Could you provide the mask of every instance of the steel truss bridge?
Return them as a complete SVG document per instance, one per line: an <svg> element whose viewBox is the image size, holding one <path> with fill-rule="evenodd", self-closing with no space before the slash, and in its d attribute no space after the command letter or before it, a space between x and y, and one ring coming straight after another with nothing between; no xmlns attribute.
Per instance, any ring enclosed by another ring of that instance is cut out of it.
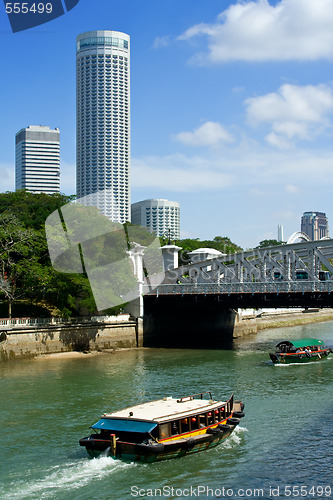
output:
<svg viewBox="0 0 333 500"><path fill-rule="evenodd" d="M333 307L333 280L322 281L319 277L323 271L327 271L333 276L333 239L325 239L317 241L307 241L257 249L222 256L204 261L190 263L166 272L163 283L152 289L146 281L143 294L157 298L169 296L193 297L212 298L226 308L269 307ZM306 276L306 279L296 279L300 276Z"/></svg>

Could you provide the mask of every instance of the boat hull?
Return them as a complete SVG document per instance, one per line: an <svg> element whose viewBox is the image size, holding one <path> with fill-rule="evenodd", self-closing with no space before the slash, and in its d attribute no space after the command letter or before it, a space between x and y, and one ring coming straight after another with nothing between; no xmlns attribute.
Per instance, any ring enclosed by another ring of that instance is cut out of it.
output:
<svg viewBox="0 0 333 500"><path fill-rule="evenodd" d="M185 439L181 439L153 444L135 443L117 442L115 454L111 454L111 449L110 442L106 441L96 440L91 438L84 438L80 440L80 445L85 447L90 457L96 458L102 455L111 456L116 459L139 462L150 463L163 460L182 457L218 446L223 441L228 438L238 424L239 420L235 419L235 425L222 425L221 428L213 428L210 432Z"/></svg>
<svg viewBox="0 0 333 500"><path fill-rule="evenodd" d="M318 361L322 361L328 357L330 353L329 351L324 351L320 352L312 353L310 355L302 354L277 353L270 353L270 358L274 364L283 364L302 363L306 363Z"/></svg>

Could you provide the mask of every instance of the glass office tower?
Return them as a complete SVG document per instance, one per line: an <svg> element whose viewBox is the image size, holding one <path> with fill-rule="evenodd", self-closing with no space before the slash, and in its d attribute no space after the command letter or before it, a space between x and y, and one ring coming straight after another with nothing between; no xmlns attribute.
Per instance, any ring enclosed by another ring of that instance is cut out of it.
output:
<svg viewBox="0 0 333 500"><path fill-rule="evenodd" d="M321 238L328 237L329 231L328 224L328 220L325 213L321 212L304 212L301 221L301 231L308 235L311 240L320 240Z"/></svg>
<svg viewBox="0 0 333 500"><path fill-rule="evenodd" d="M130 200L130 35L115 31L89 31L77 36L76 70L77 80L77 198L85 197L85 204L97 206L100 212L113 221L123 223L131 220Z"/></svg>
<svg viewBox="0 0 333 500"><path fill-rule="evenodd" d="M51 194L60 192L60 133L58 128L52 130L47 126L38 126L31 125L20 130L16 135L16 163L15 184L16 190L25 189L31 192Z"/></svg>

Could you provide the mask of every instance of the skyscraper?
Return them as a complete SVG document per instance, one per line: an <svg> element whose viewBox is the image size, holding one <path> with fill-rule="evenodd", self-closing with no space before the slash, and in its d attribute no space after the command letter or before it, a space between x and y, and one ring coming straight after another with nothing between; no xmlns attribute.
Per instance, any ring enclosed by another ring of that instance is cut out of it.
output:
<svg viewBox="0 0 333 500"><path fill-rule="evenodd" d="M319 240L324 237L328 236L328 221L325 213L319 212L304 212L301 221L301 231L308 235L311 240Z"/></svg>
<svg viewBox="0 0 333 500"><path fill-rule="evenodd" d="M155 232L159 237L169 237L169 230L171 239L180 239L180 206L179 202L171 201L164 199L149 199L132 204L132 223L138 225L148 228L151 232Z"/></svg>
<svg viewBox="0 0 333 500"><path fill-rule="evenodd" d="M85 197L85 204L97 206L100 212L107 216L111 221L124 223L131 220L130 205L130 38L127 34L115 31L89 31L77 36L76 70L77 80L77 197Z"/></svg>
<svg viewBox="0 0 333 500"><path fill-rule="evenodd" d="M26 189L31 192L52 194L60 192L60 133L58 128L52 130L47 126L35 126L29 125L28 127L20 130L16 135L16 161L15 184L16 190L21 189Z"/></svg>

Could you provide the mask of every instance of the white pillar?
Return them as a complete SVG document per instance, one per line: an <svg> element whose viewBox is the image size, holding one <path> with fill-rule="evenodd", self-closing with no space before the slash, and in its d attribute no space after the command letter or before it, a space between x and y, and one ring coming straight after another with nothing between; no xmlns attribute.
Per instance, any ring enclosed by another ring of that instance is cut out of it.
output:
<svg viewBox="0 0 333 500"><path fill-rule="evenodd" d="M179 255L178 254L179 252L182 248L175 245L166 245L162 247L161 248L163 259L164 271L174 269L178 267L178 259Z"/></svg>

